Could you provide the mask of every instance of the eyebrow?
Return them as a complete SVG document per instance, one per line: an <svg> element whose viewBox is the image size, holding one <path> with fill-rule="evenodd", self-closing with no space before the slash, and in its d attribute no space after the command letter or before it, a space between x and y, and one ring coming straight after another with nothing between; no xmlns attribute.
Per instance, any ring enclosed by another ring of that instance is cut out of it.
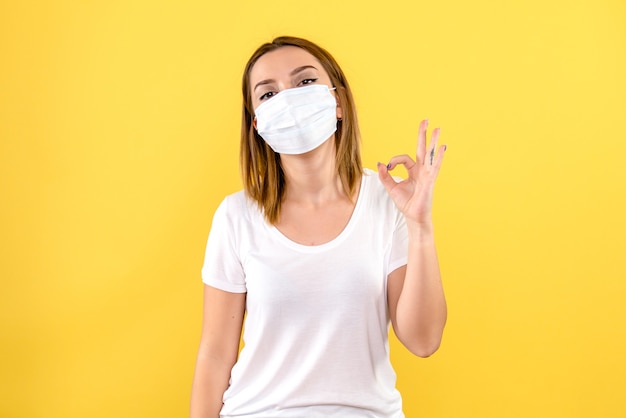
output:
<svg viewBox="0 0 626 418"><path fill-rule="evenodd" d="M293 76L307 69L313 69L318 70L315 66L309 65L305 65L296 68L290 72L290 76ZM263 85L269 84L276 81L273 79L266 79L257 83L254 87L253 91L257 89L259 87Z"/></svg>

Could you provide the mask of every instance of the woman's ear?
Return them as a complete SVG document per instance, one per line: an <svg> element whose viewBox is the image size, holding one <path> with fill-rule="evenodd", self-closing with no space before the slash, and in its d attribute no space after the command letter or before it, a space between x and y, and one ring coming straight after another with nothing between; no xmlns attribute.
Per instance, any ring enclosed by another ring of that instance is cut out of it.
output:
<svg viewBox="0 0 626 418"><path fill-rule="evenodd" d="M256 115L253 119L253 124L252 124L255 130L257 130L257 122Z"/></svg>
<svg viewBox="0 0 626 418"><path fill-rule="evenodd" d="M336 111L336 116L338 120L341 120L343 117L343 111L340 98L341 96L337 93L338 89L342 89L343 91L343 87L339 87L336 89L335 96L337 104Z"/></svg>

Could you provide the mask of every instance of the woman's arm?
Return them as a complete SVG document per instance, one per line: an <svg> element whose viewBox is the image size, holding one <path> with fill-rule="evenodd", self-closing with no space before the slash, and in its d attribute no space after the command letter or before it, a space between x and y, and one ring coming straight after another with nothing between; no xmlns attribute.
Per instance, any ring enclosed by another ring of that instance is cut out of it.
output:
<svg viewBox="0 0 626 418"><path fill-rule="evenodd" d="M223 395L228 386L231 370L237 359L244 315L246 294L225 292L204 284L203 324L192 389L190 418L219 418L219 413L222 407L222 401Z"/></svg>
<svg viewBox="0 0 626 418"><path fill-rule="evenodd" d="M388 165L378 164L379 177L395 204L405 217L408 233L408 260L407 265L392 272L388 278L388 301L391 320L396 334L400 340L410 351L419 356L426 357L435 352L439 346L447 316L447 311L435 245L432 217L432 206L435 181L441 167L446 146L438 146L439 129L435 129L427 152L427 133L428 121L422 121L419 131L416 157L415 161L407 155L393 157ZM390 176L389 171L399 165L403 165L408 173L408 178L398 183Z"/></svg>

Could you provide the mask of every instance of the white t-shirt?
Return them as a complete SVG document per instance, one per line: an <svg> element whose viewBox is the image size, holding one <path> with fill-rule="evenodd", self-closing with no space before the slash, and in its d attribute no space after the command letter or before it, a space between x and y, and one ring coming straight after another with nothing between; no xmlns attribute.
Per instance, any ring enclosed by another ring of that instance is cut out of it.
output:
<svg viewBox="0 0 626 418"><path fill-rule="evenodd" d="M241 192L228 196L216 211L208 241L202 275L205 284L230 292L247 292L243 348L231 373L230 385L224 395L221 417L299 417L358 417L403 418L401 397L395 386L396 376L390 363L388 338L389 322L386 287L388 274L407 263L408 240L404 216L396 209L374 171L365 170L355 208L347 226L335 239L322 245L307 246L294 243L266 221L258 206Z"/></svg>

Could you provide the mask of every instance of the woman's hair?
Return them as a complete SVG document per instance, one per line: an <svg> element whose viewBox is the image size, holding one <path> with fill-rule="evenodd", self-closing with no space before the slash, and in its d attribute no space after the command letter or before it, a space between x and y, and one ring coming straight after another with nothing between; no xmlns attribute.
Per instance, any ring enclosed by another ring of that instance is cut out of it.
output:
<svg viewBox="0 0 626 418"><path fill-rule="evenodd" d="M335 136L336 165L344 190L348 196L353 196L362 172L362 166L360 154L360 137L354 100L350 88L343 72L335 60L326 50L311 42L301 38L282 36L262 45L253 53L244 70L242 83L243 99L240 158L244 189L247 195L259 205L269 223L274 224L278 223L285 187L285 179L279 155L264 141L253 126L254 116L251 94L250 73L257 60L265 54L285 46L293 46L301 48L313 55L322 65L329 76L338 96L338 100L342 108L342 119L338 121Z"/></svg>

